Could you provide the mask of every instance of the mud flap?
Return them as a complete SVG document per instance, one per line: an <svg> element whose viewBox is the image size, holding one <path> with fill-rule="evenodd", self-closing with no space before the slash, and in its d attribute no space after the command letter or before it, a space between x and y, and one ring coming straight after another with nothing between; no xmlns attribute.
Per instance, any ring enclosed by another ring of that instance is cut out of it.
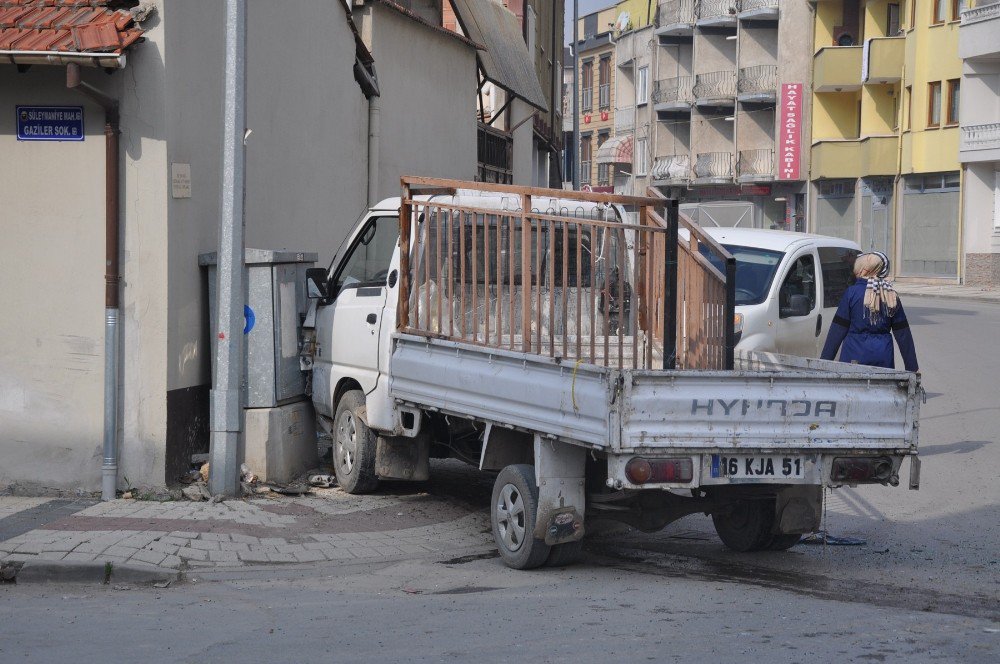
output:
<svg viewBox="0 0 1000 664"><path fill-rule="evenodd" d="M775 508L775 517L772 532L779 534L800 534L814 532L820 528L822 512L822 487L817 485L797 485L784 488L777 494Z"/></svg>
<svg viewBox="0 0 1000 664"><path fill-rule="evenodd" d="M536 478L539 494L534 537L550 545L560 544L580 540L584 535L586 449L555 440L542 440L537 434L534 438L534 454Z"/></svg>
<svg viewBox="0 0 1000 664"><path fill-rule="evenodd" d="M430 440L427 435L419 435L415 438L378 436L376 446L375 474L381 479L389 479L419 481L429 480L429 456Z"/></svg>

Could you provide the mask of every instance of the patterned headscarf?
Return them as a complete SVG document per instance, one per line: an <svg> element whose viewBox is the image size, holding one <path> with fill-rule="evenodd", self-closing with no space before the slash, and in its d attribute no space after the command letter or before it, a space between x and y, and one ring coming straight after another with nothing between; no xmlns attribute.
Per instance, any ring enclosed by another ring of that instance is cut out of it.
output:
<svg viewBox="0 0 1000 664"><path fill-rule="evenodd" d="M854 271L857 277L867 279L867 283L864 301L864 305L868 312L869 320L874 323L884 315L889 318L893 316L898 305L898 297L891 283L887 280L890 270L890 260L884 253L876 251L859 255L855 263Z"/></svg>

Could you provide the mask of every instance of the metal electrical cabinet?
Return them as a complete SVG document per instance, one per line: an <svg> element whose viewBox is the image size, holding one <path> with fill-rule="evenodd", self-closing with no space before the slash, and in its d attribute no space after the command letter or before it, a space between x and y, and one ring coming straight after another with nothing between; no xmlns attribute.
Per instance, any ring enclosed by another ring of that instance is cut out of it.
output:
<svg viewBox="0 0 1000 664"><path fill-rule="evenodd" d="M244 408L271 408L301 400L305 393L305 375L300 368L299 351L301 321L309 307L305 291L305 271L319 259L316 253L296 252L279 250L245 249L245 321L244 344L245 363L244 382L241 387ZM211 318L210 327L214 328L217 309L217 254L212 252L199 255L199 264L208 268L208 283ZM212 361L213 371L217 340L212 334Z"/></svg>

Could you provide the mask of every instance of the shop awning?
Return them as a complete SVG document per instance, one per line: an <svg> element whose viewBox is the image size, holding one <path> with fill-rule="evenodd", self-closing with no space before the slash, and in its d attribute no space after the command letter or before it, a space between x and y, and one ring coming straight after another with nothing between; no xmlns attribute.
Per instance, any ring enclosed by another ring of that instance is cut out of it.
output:
<svg viewBox="0 0 1000 664"><path fill-rule="evenodd" d="M125 65L124 51L141 39L144 31L136 25L134 13L126 9L111 9L109 0L94 0L87 2L54 2L50 0L0 0L0 62L25 65L42 64L64 65L71 63L109 68L119 68ZM117 1L116 7L128 4Z"/></svg>
<svg viewBox="0 0 1000 664"><path fill-rule="evenodd" d="M621 163L631 164L633 159L633 139L632 135L621 135L612 137L606 140L599 148L596 154L595 160L598 164Z"/></svg>
<svg viewBox="0 0 1000 664"><path fill-rule="evenodd" d="M532 55L528 51L516 16L499 2L495 0L451 0L458 19L463 31L469 39L485 47L485 51L478 51L479 64L485 78L542 111L548 111L545 95L539 82Z"/></svg>

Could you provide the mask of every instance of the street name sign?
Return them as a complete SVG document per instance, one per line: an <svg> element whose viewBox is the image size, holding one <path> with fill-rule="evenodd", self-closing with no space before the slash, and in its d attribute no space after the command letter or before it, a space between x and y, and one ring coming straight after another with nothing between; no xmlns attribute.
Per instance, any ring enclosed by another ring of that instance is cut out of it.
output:
<svg viewBox="0 0 1000 664"><path fill-rule="evenodd" d="M16 106L17 141L84 141L84 111L82 106Z"/></svg>

